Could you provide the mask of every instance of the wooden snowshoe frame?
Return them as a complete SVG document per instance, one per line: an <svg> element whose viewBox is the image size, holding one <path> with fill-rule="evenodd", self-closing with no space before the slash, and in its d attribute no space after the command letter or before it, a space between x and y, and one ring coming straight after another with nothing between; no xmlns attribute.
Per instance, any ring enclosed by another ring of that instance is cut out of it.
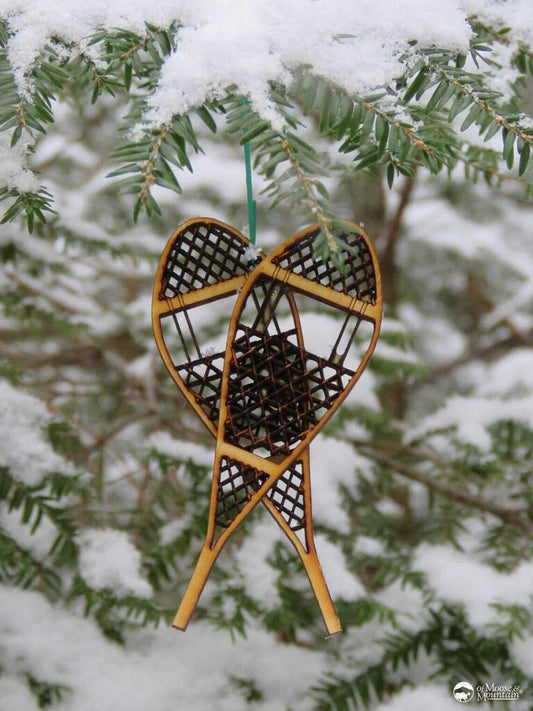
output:
<svg viewBox="0 0 533 711"><path fill-rule="evenodd" d="M299 553L316 597L329 635L341 629L317 556L312 533L309 444L351 390L369 360L378 338L382 309L380 275L373 247L360 227L345 222L346 269L344 273L314 257L312 244L320 229L315 225L289 239L250 271L246 238L228 225L208 218L186 221L170 239L160 261L153 293L153 319L155 338L163 360L178 387L217 440L207 535L198 562L173 624L185 630L214 562L227 539L261 500ZM343 316L341 328L327 358L306 350L295 295L304 294L333 308ZM225 352L202 353L189 314L195 306L232 297L239 292L230 321ZM362 321L370 323L374 330L358 367L347 368L344 361ZM182 348L179 360L172 356L160 322L172 317ZM282 304L285 308L283 320L277 317Z"/></svg>

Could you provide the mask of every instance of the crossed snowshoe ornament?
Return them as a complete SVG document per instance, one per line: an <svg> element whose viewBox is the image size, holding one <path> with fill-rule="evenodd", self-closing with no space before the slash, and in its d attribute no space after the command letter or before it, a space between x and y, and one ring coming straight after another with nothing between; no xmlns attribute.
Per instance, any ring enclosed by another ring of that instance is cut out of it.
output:
<svg viewBox="0 0 533 711"><path fill-rule="evenodd" d="M329 635L342 631L316 552L312 533L309 443L340 406L368 363L377 341L382 313L380 274L375 252L365 232L357 225L344 221L339 237L344 243L345 269L341 271L314 256L313 242L321 230L317 224L299 232L269 254L250 261L249 240L229 225L206 217L187 221L171 236L159 263L153 293L152 310L154 334L162 358L175 383L217 441L206 538L194 572L174 620L174 627L185 630L217 556L230 536L260 502L264 504L298 552L319 605ZM205 347L205 304L211 319L231 315L225 348ZM307 317L304 306L329 311L328 329L333 323L334 332L317 333L317 316Z"/></svg>

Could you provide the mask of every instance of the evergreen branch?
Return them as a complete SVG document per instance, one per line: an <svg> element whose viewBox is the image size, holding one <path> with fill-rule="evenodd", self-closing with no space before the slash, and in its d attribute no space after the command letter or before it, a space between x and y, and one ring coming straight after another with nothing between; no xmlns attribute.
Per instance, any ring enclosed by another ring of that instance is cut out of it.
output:
<svg viewBox="0 0 533 711"><path fill-rule="evenodd" d="M422 52L423 56L409 73L414 78L404 92L403 101L407 107L412 99L420 100L429 89L434 90L425 107L426 117L446 109L449 123L468 108L468 112L460 127L461 132L473 124L480 126L480 132L485 134L485 141L501 131L503 138L503 146L502 157L510 170L514 164L515 146L519 156L519 177L528 169L533 141L533 133L520 127L517 117L510 114L498 107L497 102L500 94L487 88L482 73L475 74L464 70L466 58L463 54L455 57L453 53L435 48ZM479 56L488 49L475 37L471 44L471 53L476 64ZM457 138L454 136L453 146L458 146ZM446 105L452 100L450 108Z"/></svg>
<svg viewBox="0 0 533 711"><path fill-rule="evenodd" d="M492 92L487 92L486 89L476 89L464 81L450 74L449 70L440 67L439 74L445 79L447 83L455 87L462 94L470 99L472 103L488 115L494 122L499 127L513 134L522 141L529 146L533 145L533 135L522 130L517 123L504 116L496 106L491 105L489 98L483 95L492 95ZM472 108L469 115L463 124L465 128L478 117Z"/></svg>
<svg viewBox="0 0 533 711"><path fill-rule="evenodd" d="M111 156L114 160L127 163L119 169L110 173L108 177L118 177L118 188L121 193L133 193L137 195L133 216L136 221L141 209L145 210L148 216L161 213L159 206L152 194L151 190L154 185L165 187L179 194L182 190L173 170L171 164L181 169L185 167L192 172L192 167L187 154L188 145L197 153L202 151L197 139L189 114L175 116L169 124L161 126L136 143L126 143L117 147ZM203 105L191 111L197 112L211 130L216 131L216 126L207 107Z"/></svg>
<svg viewBox="0 0 533 711"><path fill-rule="evenodd" d="M149 599L143 598L130 594L122 596L116 595L110 588L96 589L89 586L80 575L76 575L67 597L68 602L79 598L83 599L85 616L92 615L103 633L111 639L119 643L124 643L124 628L128 627L152 625L156 628L162 620L168 623L172 618L175 611L157 607Z"/></svg>
<svg viewBox="0 0 533 711"><path fill-rule="evenodd" d="M74 82L83 85L83 79L88 75L92 84L93 88L91 95L91 103L94 104L104 91L111 96L115 96L115 91L120 85L120 83L109 67L104 70L99 67L97 63L91 55L84 51L76 44L66 44L58 37L55 41L66 48L69 52L75 55L69 62L67 66L72 75Z"/></svg>
<svg viewBox="0 0 533 711"><path fill-rule="evenodd" d="M392 111L379 108L382 98L391 99L386 91L366 97L353 96L343 88L324 78L313 75L305 68L297 76L291 91L291 96L301 99L303 115L317 113L319 133L330 136L341 143L338 151L347 153L357 150L355 170L361 170L375 163L388 164L387 177L391 187L395 174L412 175L411 163L417 165L420 161L434 173L442 168L443 160L438 151L446 148L448 142L432 140L431 144L416 127L401 120Z"/></svg>
<svg viewBox="0 0 533 711"><path fill-rule="evenodd" d="M0 527L0 580L25 589L39 585L55 599L61 594L62 584L61 578L55 569L38 560L34 557L10 535Z"/></svg>
<svg viewBox="0 0 533 711"><path fill-rule="evenodd" d="M334 678L330 681L325 681L314 689L317 702L316 711L347 711L352 708L369 708L374 696L381 700L399 689L400 685L391 683L391 674L402 664L408 666L411 662L416 661L422 649L429 655L441 642L444 629L444 622L441 616L433 613L427 626L412 634L402 629L384 638L385 648L381 661L368 667L365 671L350 679Z"/></svg>
<svg viewBox="0 0 533 711"><path fill-rule="evenodd" d="M491 514L510 526L519 527L529 538L533 538L533 522L529 517L529 509L508 508L502 507L451 485L422 472L398 460L398 456L405 452L404 447L387 444L374 445L367 441L353 439L347 440L362 454L386 469L390 469L407 478L422 484L429 489L454 502ZM431 457L420 451L409 452L410 456L421 462Z"/></svg>
<svg viewBox="0 0 533 711"><path fill-rule="evenodd" d="M509 642L519 639L523 640L529 634L533 633L533 610L523 605L518 604L496 603L490 605L498 614L498 619L490 624L490 627L494 629L498 635L506 637Z"/></svg>
<svg viewBox="0 0 533 711"><path fill-rule="evenodd" d="M415 127L409 125L402 122L393 116L379 109L373 104L363 100L356 99L355 101L368 111L373 113L379 118L393 127L408 140L417 151L431 155L435 152L424 140L421 136L417 134Z"/></svg>
<svg viewBox="0 0 533 711"><path fill-rule="evenodd" d="M398 691L403 682L392 683L394 673L403 666L407 667L417 660L422 652L432 657L433 664L437 664L437 672L432 676L443 677L452 686L459 679L468 679L478 684L496 667L506 674L523 682L525 676L511 661L509 649L503 636L493 635L489 638L481 635L470 626L462 610L454 606L443 604L439 609L429 609L429 619L424 627L414 632L401 629L387 635L381 640L384 651L380 661L352 679L333 678L325 681L313 690L317 702L316 711L347 711L353 708L369 708L374 701L373 696L381 700Z"/></svg>
<svg viewBox="0 0 533 711"><path fill-rule="evenodd" d="M140 167L140 172L144 177L141 189L138 198L139 202L144 202L147 200L150 193L151 186L156 182L154 171L155 165L160 153L161 147L167 133L167 129L164 125L160 130L152 144L152 148L149 156L146 162L142 163Z"/></svg>
<svg viewBox="0 0 533 711"><path fill-rule="evenodd" d="M468 146L467 153L459 151L454 152L455 159L463 164L466 179L471 179L475 184L477 173L482 174L487 184L492 187L496 181L498 185L504 182L512 182L517 183L525 187L529 194L533 188L532 183L523 175L518 175L508 172L502 172L497 168L498 160L491 162L491 164L482 162L482 158L488 157L492 153L495 157L500 155L492 151L484 150L480 147Z"/></svg>
<svg viewBox="0 0 533 711"><path fill-rule="evenodd" d="M61 701L65 692L72 692L72 688L66 685L48 682L39 680L30 674L27 674L27 678L28 686L31 692L36 698L39 708L45 708L54 703Z"/></svg>
<svg viewBox="0 0 533 711"><path fill-rule="evenodd" d="M14 82L13 76L5 50L0 51L0 81L7 91L2 99L2 105L8 109L0 119L2 130L13 128L12 145L16 144L25 130L33 139L33 129L41 133L46 133L46 125L53 123L52 102L58 92L63 90L70 77L68 71L62 66L63 60L59 58L52 45L46 45L39 60L34 62L33 66L27 71L29 82L32 88L31 96L20 96Z"/></svg>
<svg viewBox="0 0 533 711"><path fill-rule="evenodd" d="M77 557L77 546L75 539L77 528L72 513L65 508L55 505L61 497L64 488L50 488L50 479L46 478L38 485L30 486L14 478L6 468L0 468L0 499L6 502L9 511L16 510L22 510L21 520L23 524L31 524L33 532L37 529L44 515L57 530L57 535L50 551L61 565L68 566L73 564Z"/></svg>
<svg viewBox="0 0 533 711"><path fill-rule="evenodd" d="M322 233L325 238L328 250L334 253L339 252L339 247L333 235L332 228L332 219L326 215L318 198L315 193L319 181L315 178L312 178L303 171L301 163L293 146L289 138L285 136L280 138L280 144L287 157L296 178L301 184L306 197L308 207L320 226Z"/></svg>
<svg viewBox="0 0 533 711"><path fill-rule="evenodd" d="M14 221L18 216L23 216L26 222L28 231L32 234L36 222L43 224L47 224L47 219L45 213L56 215L56 211L52 207L52 200L51 196L45 188L40 188L38 192L22 192L16 188L9 189L6 187L0 187L0 202L11 199L13 201L3 214L0 223L1 224Z"/></svg>
<svg viewBox="0 0 533 711"><path fill-rule="evenodd" d="M492 27L481 21L478 15L473 15L468 19L471 25L478 35L482 35L494 42L494 41L510 47L512 30L508 27L503 27L499 29ZM530 73L533 73L533 51L523 42L519 40L516 44L519 55L523 55L530 59ZM517 55L514 61L517 67L524 73L526 73L526 66L521 66Z"/></svg>
<svg viewBox="0 0 533 711"><path fill-rule="evenodd" d="M161 67L165 58L174 50L176 45L175 38L176 23L172 23L169 28L162 28L146 23L146 32L143 36L127 30L118 29L111 31L104 31L95 33L90 40L91 45L102 43L104 45L103 58L108 64L108 72L118 77L122 72L123 78L123 84L126 91L130 91L133 75L142 81L144 91L153 90L157 84Z"/></svg>

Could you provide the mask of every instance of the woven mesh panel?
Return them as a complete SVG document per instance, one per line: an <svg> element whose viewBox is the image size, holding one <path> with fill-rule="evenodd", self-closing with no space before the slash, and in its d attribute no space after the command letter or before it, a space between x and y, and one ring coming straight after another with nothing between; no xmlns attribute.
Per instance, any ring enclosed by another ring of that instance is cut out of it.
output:
<svg viewBox="0 0 533 711"><path fill-rule="evenodd" d="M225 528L229 526L241 510L251 499L253 495L268 478L265 474L234 460L223 456L221 463L218 484L217 503L215 519L216 525Z"/></svg>
<svg viewBox="0 0 533 711"><path fill-rule="evenodd" d="M303 476L302 463L298 460L287 470L283 474L276 482L267 493L268 498L272 501L276 508L281 514L291 529L295 531L300 530L305 527L305 509Z"/></svg>
<svg viewBox="0 0 533 711"><path fill-rule="evenodd" d="M225 430L225 440L250 451L265 448L270 456L278 453L287 454L315 426L323 415L333 404L348 382L354 372L301 349L288 339L296 334L294 330L276 334L254 331L248 327L240 325L233 343L227 402L228 414Z"/></svg>
<svg viewBox="0 0 533 711"><path fill-rule="evenodd" d="M247 245L236 236L219 225L208 222L198 222L179 233L173 245L163 272L162 284L159 299L170 298L246 273L249 269L245 255Z"/></svg>
<svg viewBox="0 0 533 711"><path fill-rule="evenodd" d="M364 301L374 302L376 298L376 287L375 272L371 254L365 240L361 235L351 232L342 234L341 239L347 244L351 251L345 251L346 272L342 274L335 268L331 262L324 262L314 256L314 241L321 230L317 229L304 237L292 243L277 257L272 260L274 264L310 280L357 298Z"/></svg>
<svg viewBox="0 0 533 711"><path fill-rule="evenodd" d="M184 363L175 368L184 382L188 390L194 394L198 403L204 410L211 421L216 424L218 420L220 405L220 391L222 375L224 364L224 353L215 353L215 354Z"/></svg>

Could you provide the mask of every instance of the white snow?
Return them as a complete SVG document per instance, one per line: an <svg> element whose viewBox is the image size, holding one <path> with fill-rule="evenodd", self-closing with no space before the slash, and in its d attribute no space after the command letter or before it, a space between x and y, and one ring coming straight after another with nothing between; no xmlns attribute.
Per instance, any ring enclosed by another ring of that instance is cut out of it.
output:
<svg viewBox="0 0 533 711"><path fill-rule="evenodd" d="M81 4L76 0L55 0L53 5L45 0L38 0L31 2L16 0L1 0L0 5L0 14L9 18L11 30L16 32L9 45L9 58L15 70L18 86L24 92L28 87L25 76L37 55L53 35L76 44L87 51L87 37L99 26L110 28L125 28L142 34L145 30L145 22L163 26L182 16L186 16L186 3L181 3L175 0L161 0L157 3L141 0L135 2L96 0L90 3Z"/></svg>
<svg viewBox="0 0 533 711"><path fill-rule="evenodd" d="M531 349L519 348L504 355L493 363L488 364L483 367L480 363L478 367L480 372L480 384L478 391L480 395L490 397L518 397L533 392L533 353Z"/></svg>
<svg viewBox="0 0 533 711"><path fill-rule="evenodd" d="M273 80L290 86L296 69L303 66L355 94L367 94L387 85L404 72L407 59L418 47L436 45L453 50L467 51L471 32L466 18L473 12L490 21L515 19L516 39L508 46L501 46L495 55L503 61L515 51L518 39L528 41L527 19L532 16L528 0L513 0L505 4L505 13L496 0L481 3L477 0L461 5L454 0L428 0L422 5L416 0L296 0L290 3L276 0L165 0L155 3L145 0L100 0L82 4L73 0L0 0L0 16L7 18L11 33L7 50L19 91L24 97L32 93L31 68L38 55L52 38L60 38L65 46L57 48L65 56L82 51L88 54L97 66L104 65L101 46L88 43L95 30L123 28L144 35L147 22L163 28L176 23L177 50L164 60L157 90L148 100L146 113L135 134L139 136L144 128L168 122L173 114L184 112L208 99L219 97L231 84L248 97L252 106L278 129L283 129L283 120L269 98L269 86ZM26 147L9 152L0 146L3 168L8 184L24 191L38 190L38 180L26 166ZM517 73L497 68L491 81L507 95Z"/></svg>
<svg viewBox="0 0 533 711"><path fill-rule="evenodd" d="M400 53L407 50L409 41L417 37L424 44L436 43L458 49L467 47L470 31L461 12L454 1L417 3L413 0L402 0L393 5L387 0L348 2L344 0L298 0L290 3L253 0L247 2L213 1L197 2L198 14L194 24L182 28L178 34L178 50L167 62L163 70L159 89L151 99L147 119L157 124L168 121L173 113L185 111L209 97L219 96L229 84L236 84L240 91L249 97L252 106L278 128L283 126L268 98L268 83L273 80L289 84L292 70L303 65L356 93L364 93L383 85L402 72Z"/></svg>
<svg viewBox="0 0 533 711"><path fill-rule="evenodd" d="M529 0L508 0L505 2L487 2L484 0L462 0L461 5L468 14L476 14L481 17L488 23L497 27L513 27L513 34L515 34L523 41L531 43L533 36L533 6Z"/></svg>
<svg viewBox="0 0 533 711"><path fill-rule="evenodd" d="M471 554L464 554L448 546L423 544L416 549L414 557L414 568L425 573L432 589L441 597L455 603L463 605L470 623L477 627L485 628L498 619L498 613L491 605L495 603L518 604L528 607L533 586L533 562L523 562L510 572L500 572L486 564L480 562Z"/></svg>
<svg viewBox="0 0 533 711"><path fill-rule="evenodd" d="M160 453L176 459L185 460L189 458L199 464L210 467L213 465L214 455L213 451L196 443L173 438L168 432L162 431L152 433L147 441L145 448L147 450L153 449Z"/></svg>
<svg viewBox="0 0 533 711"><path fill-rule="evenodd" d="M519 40L532 41L532 0L426 0L295 0L289 3L278 0L92 0L0 0L0 15L8 17L13 33L8 49L22 93L30 92L27 70L51 35L58 35L101 60L99 47L87 48L87 39L97 27L122 27L145 33L145 20L164 27L178 19L177 51L165 61L157 93L150 100L146 121L158 122L222 92L233 82L257 110L280 127L280 119L268 99L268 81L292 82L292 71L301 64L356 93L367 93L403 72L402 55L411 40L465 50L471 33L464 18L474 11L483 19L513 26L510 44L492 55L505 62ZM383 653L375 638L384 631L379 620L347 632L338 643L353 648L351 658L281 643L250 619L246 639L235 638L196 618L186 635L164 626L129 634L123 648L102 637L95 624L36 593L0 585L0 711L37 711L37 703L28 690L26 675L70 686L56 711L164 711L251 708L227 677L254 678L264 698L252 706L260 711L308 711L311 690L326 670L353 675L349 660L356 657L361 670ZM453 255L459 267L447 273L438 262L425 266L425 274L458 296L462 288L466 262L501 265L523 280L482 321L488 330L507 318L531 319L533 261L530 244L530 206L516 206L498 217L479 221L465 210L460 214L443 200L433 179L422 179L405 216L399 260L421 247L434 255ZM419 421L407 433L412 439L438 428L455 428L460 438L486 449L490 443L486 427L503 416L533 424L533 360L529 349L522 347L490 363L474 363L471 379L476 397L447 397L445 388L434 388L430 408L421 403ZM415 552L415 569L423 571L437 596L464 606L470 623L487 631L498 618L493 602L528 604L532 588L533 564L523 563L510 573L501 574L475 557L487 525L472 514L460 539L467 554L445 546L420 545ZM89 240L107 240L115 218L94 214L107 169L101 156L82 147L75 108L59 102L53 108L60 122L38 146L33 165L68 158L79 169L80 183L63 187L51 179L63 226ZM94 334L133 322L147 327L150 295L139 286L137 298L114 311L102 309L101 297L107 290L98 256L70 247L59 255L41 239L22 237L18 226L4 225L2 244L13 240L37 258L69 265L75 278L54 274L47 294L71 304L75 316L88 322ZM49 470L70 471L68 464L50 447L43 432L51 417L45 404L0 380L0 463L26 484L37 484ZM338 486L355 487L359 470L368 476L374 466L343 441L321 433L312 444L311 471L315 523L352 536L355 555L381 556L387 552L380 540L353 531ZM207 154L196 157L194 174L183 173L184 194L176 206L175 197L162 197L162 206L175 216L211 210L216 203L220 218L230 220L244 197L242 155L216 138L201 141ZM140 554L125 533L109 529L88 529L80 534L80 573L96 589L111 588L118 595L152 596L152 589L142 575ZM217 565L268 610L278 605L277 572L266 560L283 536L270 516L254 516L246 536L232 541ZM117 445L117 460L106 464L105 485L112 481L121 503L137 500L133 482L150 449L207 466L209 480L215 447L180 441L161 430L142 440L140 427L131 427ZM377 351L380 357L431 365L455 360L469 348L469 341L442 313L429 315L401 303L399 320L384 319L383 333L412 328L424 345L415 355L381 343ZM319 534L316 544L332 596L352 600L369 595L357 575L347 568L343 553L325 534ZM458 708L445 682L405 688L391 700L376 704L375 711L451 711ZM419 590L395 583L380 590L374 597L397 612L402 627L412 630L425 623L425 607ZM56 531L45 519L34 537L5 506L0 508L0 526L38 559L45 558ZM22 143L9 152L7 135L0 135L0 159L7 186L37 190L37 178L25 167L28 147ZM311 349L322 350L336 334L338 324L314 314L302 318ZM139 244L155 251L164 244L155 227L144 224L116 236L115 244ZM375 374L367 371L346 403L379 409ZM527 636L511 644L514 661L528 674L533 674L533 637ZM150 376L152 353L132 361L123 373L132 381ZM160 531L160 543L171 543L190 523L188 510L182 519L168 521ZM288 236L271 218L259 238L269 246ZM132 268L126 261L108 259L105 272L111 283ZM495 71L490 84L507 93L515 71ZM413 483L414 511L427 510L427 489ZM391 498L384 498L375 505L382 513L396 515L403 511ZM133 443L137 449L122 457L119 446ZM67 382L58 381L55 392L66 392ZM134 276L146 279L151 263ZM177 562L186 570L189 553ZM295 582L308 590L304 574ZM202 598L209 607L210 586ZM218 593L225 585L210 581ZM357 428L352 421L343 436ZM176 473L184 480L186 467ZM236 603L229 597L226 610Z"/></svg>
<svg viewBox="0 0 533 711"><path fill-rule="evenodd" d="M35 514L28 524L21 523L21 510L15 510L9 511L7 506L2 502L0 505L0 528L9 535L25 550L38 560L44 560L49 553L58 534L58 530L49 519L43 517L36 532L31 533L31 525L35 519Z"/></svg>
<svg viewBox="0 0 533 711"><path fill-rule="evenodd" d="M235 84L250 100L255 109L279 125L279 118L268 100L268 83L273 80L290 83L293 69L303 65L356 93L364 93L386 84L404 71L400 56L409 49L409 42L416 39L426 46L434 43L452 49L467 50L470 33L465 13L454 0L429 0L422 5L416 0L402 0L393 4L386 0L314 0L299 0L289 3L278 0L265 3L260 0L198 0L194 2L165 0L155 3L144 0L108 2L101 0L80 5L76 0L55 0L53 7L45 0L0 0L0 14L8 17L13 35L8 50L20 91L32 90L27 79L28 69L50 37L55 36L91 52L97 62L96 48L87 48L87 36L98 27L131 29L143 33L145 21L162 27L179 20L178 50L167 59L162 69L159 89L150 101L149 120L158 123L167 121L173 113L180 112L219 94L230 84Z"/></svg>
<svg viewBox="0 0 533 711"><path fill-rule="evenodd" d="M21 193L38 191L40 184L37 178L26 166L28 155L28 146L22 139L13 147L10 146L11 138L10 132L5 131L0 134L0 164L2 167L2 182L10 189L18 189Z"/></svg>
<svg viewBox="0 0 533 711"><path fill-rule="evenodd" d="M194 634L182 634L163 626L157 631L146 630L135 635L124 648L103 638L92 621L79 618L58 606L53 606L37 593L0 586L0 659L3 687L18 704L5 711L32 711L35 707L21 687L26 683L25 673L37 679L63 684L71 688L55 706L56 711L93 711L97 708L103 711L132 711L192 709L196 711L213 711L215 702L217 711L232 711L245 708L244 701L238 690L227 682L229 674L246 679L255 679L266 700L254 706L260 711L290 707L297 711L304 711L303 694L321 675L324 660L320 654L290 645L278 645L274 636L253 628L249 630L248 639L233 644L229 634L196 621Z"/></svg>
<svg viewBox="0 0 533 711"><path fill-rule="evenodd" d="M246 590L263 605L268 609L279 605L279 595L276 586L278 571L267 563L267 559L274 553L274 544L284 538L272 517L268 516L259 521L254 520L249 532L239 548L234 552L234 557L243 575L242 581L245 585Z"/></svg>
<svg viewBox="0 0 533 711"><path fill-rule="evenodd" d="M513 659L521 670L527 675L533 676L533 635L531 634L525 633L522 639L519 638L514 640L511 646Z"/></svg>
<svg viewBox="0 0 533 711"><path fill-rule="evenodd" d="M36 697L30 691L27 681L22 675L15 677L2 675L0 678L0 698L6 711L13 711L17 709L21 711L39 711L39 709Z"/></svg>
<svg viewBox="0 0 533 711"><path fill-rule="evenodd" d="M464 335L450 324L446 319L433 315L431 319L426 319L421 323L417 310L410 304L401 306L401 313L402 319L405 323L405 330L415 333L421 344L421 350L418 351L420 365L429 362L437 364L450 362L459 357L464 351L467 339Z"/></svg>
<svg viewBox="0 0 533 711"><path fill-rule="evenodd" d="M44 403L31 395L25 393L19 388L15 388L6 381L0 380L0 465L8 468L12 476L30 486L37 485L45 475L54 471L65 473L72 473L72 469L65 459L56 453L46 439L43 429L50 422L51 417Z"/></svg>
<svg viewBox="0 0 533 711"><path fill-rule="evenodd" d="M408 584L403 584L399 581L396 581L381 590L374 595L375 599L393 610L402 629L407 630L413 633L424 627L427 623L429 618L429 614L425 606L423 593L416 588Z"/></svg>
<svg viewBox="0 0 533 711"><path fill-rule="evenodd" d="M409 439L414 440L423 435L436 430L455 428L459 438L474 445L483 450L489 449L492 440L486 428L490 425L501 420L516 420L524 422L528 426L533 426L533 396L515 397L505 400L495 397L467 397L456 395L449 397L442 407L432 414L426 417L409 431Z"/></svg>
<svg viewBox="0 0 533 711"><path fill-rule="evenodd" d="M367 471L370 467L368 460L358 456L353 447L340 440L319 435L310 447L311 457L311 485L313 501L313 516L316 521L344 532L350 531L350 523L346 512L343 508L339 487L340 482L350 486L356 482L357 477L356 473L358 466Z"/></svg>
<svg viewBox="0 0 533 711"><path fill-rule="evenodd" d="M183 518L173 520L163 526L159 531L159 539L161 544L165 545L173 541L180 536L187 527L188 521Z"/></svg>
<svg viewBox="0 0 533 711"><path fill-rule="evenodd" d="M385 551L384 544L378 539L363 535L358 535L353 548L354 553L371 556L381 556Z"/></svg>
<svg viewBox="0 0 533 711"><path fill-rule="evenodd" d="M344 557L339 547L329 541L325 536L318 534L315 538L317 552L328 586L330 592L333 598L342 598L348 600L352 600L366 596L366 591L363 585L359 579L354 573L347 569Z"/></svg>
<svg viewBox="0 0 533 711"><path fill-rule="evenodd" d="M141 554L130 541L126 533L115 529L89 529L81 530L79 537L79 561L80 573L88 585L96 589L110 588L119 595L133 594L139 597L149 597L153 594L151 587L141 573Z"/></svg>
<svg viewBox="0 0 533 711"><path fill-rule="evenodd" d="M381 704L376 707L375 711L426 711L430 709L433 711L457 711L458 705L451 692L444 683L439 685L435 684L429 684L420 686L416 688L411 688L407 687L397 695L390 701Z"/></svg>
<svg viewBox="0 0 533 711"><path fill-rule="evenodd" d="M376 508L381 514L385 516L396 517L401 517L404 511L404 509L396 502L389 498L384 498L376 502Z"/></svg>

